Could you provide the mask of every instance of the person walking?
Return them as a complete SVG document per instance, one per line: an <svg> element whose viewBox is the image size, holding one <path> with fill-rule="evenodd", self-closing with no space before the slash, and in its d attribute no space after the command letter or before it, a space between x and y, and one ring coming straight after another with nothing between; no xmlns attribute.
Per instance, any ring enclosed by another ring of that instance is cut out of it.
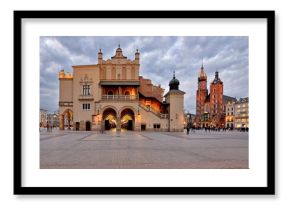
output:
<svg viewBox="0 0 290 205"><path fill-rule="evenodd" d="M187 128L187 135L189 135L189 132L190 128L188 123L186 130Z"/></svg>

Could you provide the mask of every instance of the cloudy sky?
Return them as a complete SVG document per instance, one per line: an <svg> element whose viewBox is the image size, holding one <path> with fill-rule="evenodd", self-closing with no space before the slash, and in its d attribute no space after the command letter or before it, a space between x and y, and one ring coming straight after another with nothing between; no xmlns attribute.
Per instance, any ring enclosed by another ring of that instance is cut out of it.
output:
<svg viewBox="0 0 290 205"><path fill-rule="evenodd" d="M162 37L150 36L106 37L46 36L40 37L40 107L52 112L58 109L58 98L59 92L58 73L62 68L66 71L72 72L72 65L93 64L97 64L97 53L100 47L103 53L103 58L107 59L113 56L118 45L120 43L124 55L130 59L134 59L134 54L137 47L140 53L140 73L143 77L151 79L154 84L159 84L168 91L168 83L172 78L172 74L175 69L176 77L180 82L180 90L185 91L185 110L195 114L195 109L197 82L198 73L200 69L203 58L204 67L208 77L208 89L211 82L214 78L215 71L218 71L221 79L224 83L224 94L230 96L239 98L248 96L248 37L235 37L223 36L217 37L209 36L205 37L199 36L166 36Z"/></svg>

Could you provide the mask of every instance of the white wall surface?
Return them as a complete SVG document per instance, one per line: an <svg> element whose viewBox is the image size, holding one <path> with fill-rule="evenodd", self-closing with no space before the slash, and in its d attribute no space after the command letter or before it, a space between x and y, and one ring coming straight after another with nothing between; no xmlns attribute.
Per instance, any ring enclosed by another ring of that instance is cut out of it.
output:
<svg viewBox="0 0 290 205"><path fill-rule="evenodd" d="M246 0L239 0L235 1L225 0L207 0L199 1L177 0L158 1L154 0L138 1L127 0L117 1L110 0L102 1L89 0L79 1L74 0L68 1L61 1L57 0L43 1L30 0L22 1L11 0L9 1L1 1L0 6L0 18L1 32L0 43L1 47L0 52L2 73L1 88L1 130L1 138L0 159L1 163L0 186L0 198L1 204L60 204L64 205L68 204L72 205L77 204L116 204L120 205L124 204L128 205L133 204L202 204L221 204L225 205L230 204L261 204L265 205L272 204L289 204L290 198L289 192L290 174L290 162L289 158L290 154L290 136L288 127L289 105L290 96L288 79L290 78L289 60L290 32L290 28L289 24L290 16L288 1L284 0L277 1L269 0L260 1ZM147 10L243 10L276 10L276 196L13 196L13 189L13 88L13 10L68 10L74 10Z"/></svg>

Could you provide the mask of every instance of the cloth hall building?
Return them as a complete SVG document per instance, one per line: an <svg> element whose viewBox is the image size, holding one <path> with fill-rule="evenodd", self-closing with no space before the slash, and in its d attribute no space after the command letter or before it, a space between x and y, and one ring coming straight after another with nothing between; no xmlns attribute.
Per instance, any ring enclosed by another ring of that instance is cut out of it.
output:
<svg viewBox="0 0 290 205"><path fill-rule="evenodd" d="M135 55L135 59L131 60L124 56L120 45L116 50L115 55L109 59L105 60L101 49L98 53L97 64L89 65L78 65L72 66L73 70L73 74L68 73L63 70L59 71L59 129L90 130L140 130L171 131L183 131L184 127L184 116L183 112L184 106L184 92L179 89L179 82L175 77L175 73L169 84L169 90L164 96L164 89L159 85L153 85L150 79L146 79L139 75L140 65L140 54L137 48Z"/></svg>

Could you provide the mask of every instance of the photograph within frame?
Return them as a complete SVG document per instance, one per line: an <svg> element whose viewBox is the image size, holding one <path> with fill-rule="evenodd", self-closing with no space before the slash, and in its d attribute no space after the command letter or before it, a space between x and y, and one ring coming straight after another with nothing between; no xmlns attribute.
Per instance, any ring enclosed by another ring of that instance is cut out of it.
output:
<svg viewBox="0 0 290 205"><path fill-rule="evenodd" d="M229 12L227 17L222 17L226 14L218 12L216 12L210 13L212 12L206 13L208 12L197 12L191 11L193 12L164 12L160 12L164 14L164 17L173 18L182 18L186 16L186 17L195 18L214 18L218 17L229 18L234 18L236 17L231 15L229 15L233 13ZM137 14L134 12L132 12L130 17L135 18L144 18L146 17L151 18L156 17L156 13L146 12L142 12L135 16L132 14ZM252 14L253 16L249 15L248 18L257 18L256 17L259 16L258 13L264 17L259 17L262 18L267 18L269 21L270 17L274 18L274 16L271 16L270 13L272 12L260 12L252 12ZM38 17L34 16L34 18L53 18L52 16L56 17L58 16L56 12L56 15L52 15L51 16L51 12L46 13L49 14L47 17L43 17L39 16ZM101 17L108 17L110 13L105 13L101 12L95 15L97 17L101 14L105 14ZM246 18L248 17L243 16L248 12L241 12L241 16L235 18L242 18L242 17ZM198 187L189 187L185 189L191 189L191 190L195 189L195 191L196 191ZM197 192L191 193L187 192L183 193L184 194L198 194L198 190ZM220 16L212 16L209 14L220 14ZM225 188L217 189L216 187L216 190L224 190L228 188L223 187ZM269 51L269 34L268 36L268 53ZM17 58L17 54L16 50L18 49L15 49L15 58ZM129 18L128 14L124 14L123 12L124 16L125 17ZM207 190L205 189L209 187L205 187L201 189L199 190ZM268 74L269 72L269 61L268 63ZM19 140L20 139L16 138L18 140L15 140L19 143ZM83 16L87 16L89 14L87 13ZM182 194L182 193L179 192L175 194ZM21 180L17 182L21 184ZM23 13L28 15L28 13L25 12ZM268 112L269 110L269 103L268 105ZM269 138L268 140L268 147L269 145ZM269 153L269 146L268 148L268 155ZM268 138L269 136L269 130L268 131ZM268 156L268 163L269 161L270 160ZM15 160L15 164L17 164L16 161L18 160ZM130 189L131 188L126 188L126 190ZM73 14L77 14L79 12L77 12ZM16 146L15 148L15 152L17 152L16 150ZM268 58L268 62L269 60L271 58ZM15 66L15 70L16 68L18 66ZM238 189L240 187L235 187ZM15 31L16 33L17 34L16 30L15 28ZM269 172L268 173L268 178L269 176ZM269 23L268 21L268 25L269 27ZM274 43L273 41L271 45ZM69 11L68 13L65 14L69 14ZM251 14L251 11L250 13L247 14ZM148 190L147 186L146 189ZM17 14L17 13L18 12L14 13ZM232 189L235 190L237 190L236 189ZM269 15L264 15L267 14ZM23 17L26 15L22 16ZM75 18L78 16L74 17ZM17 40L16 38L14 39ZM268 77L269 79L269 74ZM269 111L268 114L269 116ZM267 128L270 129L269 127ZM268 165L269 167L269 162ZM269 183L269 178L268 181ZM212 189L207 189L210 190ZM52 13L54 13L53 11ZM255 17L253 17L254 15ZM15 19L17 19L16 17ZM20 40L19 38L18 40ZM18 41L14 41L16 42ZM16 85L15 87L17 87ZM16 145L17 146L17 142ZM19 145L18 143L18 147ZM269 171L269 169L267 170ZM22 188L24 188L23 186ZM252 186L251 188L253 188ZM160 193L159 191L158 193ZM97 194L96 192L95 194ZM151 15L152 14L154 15ZM206 14L208 15L205 15ZM199 16L196 16L197 15ZM266 16L268 17L265 17ZM268 31L269 33L269 30ZM269 53L268 54L269 56ZM269 98L269 95L268 96ZM271 149L270 150L271 152ZM18 165L19 167L19 164ZM100 192L100 189L99 190Z"/></svg>

